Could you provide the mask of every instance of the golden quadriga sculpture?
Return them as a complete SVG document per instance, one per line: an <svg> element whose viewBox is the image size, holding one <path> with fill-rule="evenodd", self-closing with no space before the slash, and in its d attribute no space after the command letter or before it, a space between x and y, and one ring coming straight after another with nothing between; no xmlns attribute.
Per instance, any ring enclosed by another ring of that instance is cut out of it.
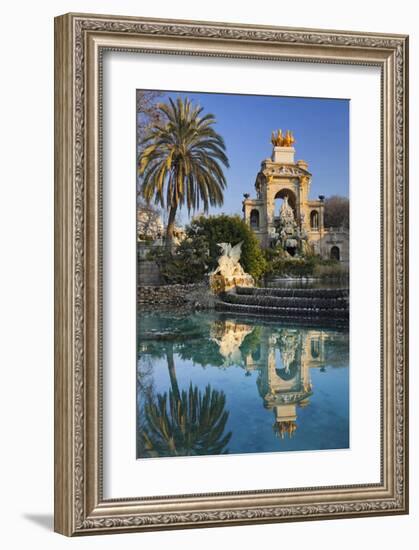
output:
<svg viewBox="0 0 419 550"><path fill-rule="evenodd" d="M292 132L289 130L286 131L285 135L283 134L282 129L279 129L276 134L272 131L271 140L272 144L276 147L292 147L295 142L295 139Z"/></svg>
<svg viewBox="0 0 419 550"><path fill-rule="evenodd" d="M221 248L222 253L218 259L218 265L216 269L210 273L209 279L210 287L213 293L218 294L231 290L238 286L253 287L255 282L252 276L244 271L243 268L239 262L241 254L242 241L233 247L230 243L218 243L217 246Z"/></svg>

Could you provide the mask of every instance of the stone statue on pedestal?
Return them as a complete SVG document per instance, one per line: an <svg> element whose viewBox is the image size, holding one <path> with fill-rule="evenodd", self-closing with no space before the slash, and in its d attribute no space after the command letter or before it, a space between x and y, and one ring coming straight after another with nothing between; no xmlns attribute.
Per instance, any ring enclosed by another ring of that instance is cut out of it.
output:
<svg viewBox="0 0 419 550"><path fill-rule="evenodd" d="M223 251L218 259L218 265L214 271L210 273L210 288L216 294L230 290L237 286L242 286L253 287L255 282L252 276L244 271L243 268L239 262L241 254L242 241L233 247L230 243L219 243L217 246Z"/></svg>

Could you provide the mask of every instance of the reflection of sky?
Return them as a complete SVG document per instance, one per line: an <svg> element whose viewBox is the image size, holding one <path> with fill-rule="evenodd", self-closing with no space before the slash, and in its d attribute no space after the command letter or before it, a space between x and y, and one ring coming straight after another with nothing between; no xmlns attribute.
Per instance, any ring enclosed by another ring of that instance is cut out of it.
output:
<svg viewBox="0 0 419 550"><path fill-rule="evenodd" d="M349 368L327 368L323 373L317 368L310 368L310 375L313 387L309 405L303 408L297 406L297 429L291 439L287 436L282 440L273 433L274 414L272 410L265 409L256 384L258 372L254 371L247 377L243 368L236 366L224 368L194 365L191 360L183 360L175 354L176 374L180 389L187 390L191 382L203 391L207 384L211 384L212 389L222 390L226 396L226 409L230 413L225 433L231 430L233 434L228 447L230 453L329 449L349 447ZM166 359L154 359L154 373L155 389L156 393L165 393L170 387L170 382Z"/></svg>
<svg viewBox="0 0 419 550"><path fill-rule="evenodd" d="M159 101L164 101L169 97L186 96L203 107L205 113L211 112L217 119L216 130L225 138L231 168L226 172L228 184L224 197L224 206L220 209L211 208L210 213L224 212L241 214L241 202L245 192L255 195L254 182L262 161L271 155L272 147L270 140L271 132L279 128L292 130L296 139L296 160L303 159L309 163L309 171L313 174L311 192L311 198L316 198L320 194L327 196L335 194L349 196L349 100L256 96L198 93L182 93L170 92L161 97ZM182 219L184 223L188 221L187 212L183 208Z"/></svg>

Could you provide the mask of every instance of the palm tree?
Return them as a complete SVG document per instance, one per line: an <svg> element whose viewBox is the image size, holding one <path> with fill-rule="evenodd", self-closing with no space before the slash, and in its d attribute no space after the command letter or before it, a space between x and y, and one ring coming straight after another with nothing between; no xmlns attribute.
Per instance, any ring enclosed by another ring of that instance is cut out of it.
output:
<svg viewBox="0 0 419 550"><path fill-rule="evenodd" d="M155 204L159 204L169 212L166 234L166 248L171 251L176 214L179 207L186 204L188 211L199 209L201 202L206 213L210 206L221 206L223 202L223 191L226 186L226 180L221 165L229 167L224 139L212 128L216 121L214 115L208 114L201 116L203 108L195 105L187 98L183 99L179 98L175 102L169 97L169 103L157 105L163 121L152 126L140 145L141 151L139 156L138 173L141 181L140 193L148 203L154 198Z"/></svg>

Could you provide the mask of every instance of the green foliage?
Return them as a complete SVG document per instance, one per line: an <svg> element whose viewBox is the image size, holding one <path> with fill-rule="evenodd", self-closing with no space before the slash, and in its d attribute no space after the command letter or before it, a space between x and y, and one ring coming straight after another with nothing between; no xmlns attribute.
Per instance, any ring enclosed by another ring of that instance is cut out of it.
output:
<svg viewBox="0 0 419 550"><path fill-rule="evenodd" d="M305 277L328 278L337 278L344 277L347 273L338 260L324 259L316 255L294 258L285 255L282 249L275 250L269 249L265 251L265 256L267 263L267 275L290 277Z"/></svg>
<svg viewBox="0 0 419 550"><path fill-rule="evenodd" d="M208 268L211 272L217 265L217 260L220 255L220 249L217 244L223 242L229 243L233 246L243 241L240 263L245 271L250 274L258 281L266 270L267 264L257 239L253 232L239 215L226 215L225 214L214 216L202 216L193 220L191 224L187 227L187 235L195 249L205 241L208 252Z"/></svg>
<svg viewBox="0 0 419 550"><path fill-rule="evenodd" d="M177 209L186 204L188 211L197 210L203 205L204 212L208 211L210 205L220 207L223 203L223 192L226 186L226 180L222 166L229 167L224 138L213 129L217 119L211 113L203 115L203 108L195 105L187 98L178 98L176 102L169 98L169 102L158 104L160 120L150 128L140 144L140 153L138 161L138 175L140 183L140 194L148 204L153 201L170 212L166 230L166 244L168 249L172 247L174 225Z"/></svg>
<svg viewBox="0 0 419 550"><path fill-rule="evenodd" d="M251 333L247 334L244 339L240 347L240 350L243 356L246 356L256 351L260 347L261 341L261 326L255 326Z"/></svg>
<svg viewBox="0 0 419 550"><path fill-rule="evenodd" d="M176 351L178 355L183 361L188 360L192 361L194 364L204 366L222 366L224 363L224 359L220 352L219 346L213 339L212 341L208 332L205 338L179 342L176 346Z"/></svg>
<svg viewBox="0 0 419 550"><path fill-rule="evenodd" d="M156 261L159 267L161 276L166 284L186 284L199 282L203 280L208 269L208 264L209 260L207 243L203 238L199 238L193 241L186 239L172 253L163 247L154 249L148 256L148 259L152 259Z"/></svg>
<svg viewBox="0 0 419 550"><path fill-rule="evenodd" d="M322 260L314 265L313 274L314 277L323 278L343 278L348 276L348 272L342 265L339 261L333 260Z"/></svg>
<svg viewBox="0 0 419 550"><path fill-rule="evenodd" d="M240 263L246 272L251 274L258 281L266 271L267 263L255 235L239 216L223 215L215 216L202 216L192 221L190 225L186 227L186 238L172 253L163 248L153 250L147 258L157 261L162 276L166 284L183 284L199 282L204 280L205 276L217 266L217 261L221 251L217 243L226 242L235 245L243 241Z"/></svg>
<svg viewBox="0 0 419 550"><path fill-rule="evenodd" d="M228 160L225 154L225 143L221 135L216 132L213 127L216 122L214 115L210 114L202 115L203 108L195 105L187 98L178 98L175 103L170 97L168 102L159 104L158 108L161 115L162 123L158 123L151 128L141 144L142 148L137 170L142 180L141 194L148 203L152 198L163 207L178 206L186 203L188 210L199 209L201 201L206 212L210 205L223 205L223 190L227 184L221 165L229 166Z"/></svg>

